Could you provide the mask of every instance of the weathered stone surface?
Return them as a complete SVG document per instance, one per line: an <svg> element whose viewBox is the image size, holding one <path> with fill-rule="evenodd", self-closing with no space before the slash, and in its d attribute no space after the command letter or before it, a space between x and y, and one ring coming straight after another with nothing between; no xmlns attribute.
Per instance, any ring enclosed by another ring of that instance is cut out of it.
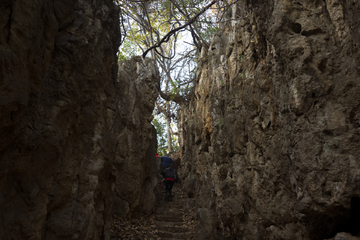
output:
<svg viewBox="0 0 360 240"><path fill-rule="evenodd" d="M211 228L199 228L197 239L316 239L333 238L338 232L359 233L360 186L360 124L359 120L360 98L360 20L360 2L351 0L299 1L264 1L250 0L234 6L222 31L214 36L210 48L201 52L194 99L179 111L180 146L184 187L189 197L194 198L198 211L199 227L211 224Z"/></svg>
<svg viewBox="0 0 360 240"><path fill-rule="evenodd" d="M360 239L359 237L352 236L351 234L343 232L336 234L336 236L330 240L356 240Z"/></svg>
<svg viewBox="0 0 360 240"><path fill-rule="evenodd" d="M130 60L137 64L133 75L117 77L117 55L120 35L119 28L118 11L112 0L54 0L38 0L34 1L22 0L1 2L0 11L0 239L109 239L108 231L113 206L114 192L122 189L120 181L130 168L124 168L124 161L130 159L139 173L132 178L134 185L127 187L128 197L133 201L129 207L130 212L148 212L155 200L151 199L146 204L140 200L141 196L151 196L152 179L151 174L155 161L153 157L156 147L155 138L150 124L151 116L151 106L156 98L159 81L154 63L149 60L143 62L138 59ZM141 132L140 139L131 133L138 127ZM133 88L131 97L126 86ZM135 95L138 99L132 103Z"/></svg>
<svg viewBox="0 0 360 240"><path fill-rule="evenodd" d="M152 113L156 99L158 95L159 83L159 75L157 67L154 61L148 59L142 60L140 56L120 63L118 76L121 90L119 97L120 101L119 105L121 110L119 114L121 122L115 127L121 129L118 133L117 140L117 147L115 159L115 166L117 172L114 202L115 204L115 213L122 217L131 217L132 213L143 213L148 214L152 212L156 201L154 193L154 189L157 183L157 175L159 170L160 164L155 156L157 147L156 138L156 132L154 128L151 124L153 117Z"/></svg>

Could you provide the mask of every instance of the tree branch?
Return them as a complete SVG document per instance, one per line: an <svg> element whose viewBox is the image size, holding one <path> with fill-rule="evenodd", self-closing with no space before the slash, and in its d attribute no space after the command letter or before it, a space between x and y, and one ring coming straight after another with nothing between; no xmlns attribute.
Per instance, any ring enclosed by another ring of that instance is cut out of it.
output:
<svg viewBox="0 0 360 240"><path fill-rule="evenodd" d="M143 58L145 58L148 52L155 48L159 47L162 43L167 42L169 41L170 37L178 31L186 27L195 22L196 19L208 9L218 1L219 0L214 0L203 9L203 10L198 13L185 24L179 27L172 30L167 34L157 43L151 47L146 50L143 54Z"/></svg>
<svg viewBox="0 0 360 240"><path fill-rule="evenodd" d="M186 99L184 97L177 93L178 94L174 94L166 93L160 90L160 95L164 100L169 101L173 101L179 104L179 105L183 105L186 101Z"/></svg>
<svg viewBox="0 0 360 240"><path fill-rule="evenodd" d="M200 43L207 48L209 48L209 46L207 42L202 37L200 31L197 27L196 24L192 24L194 25L190 25L190 29L193 35L195 35L195 36ZM184 16L188 21L189 19L189 15L190 15L187 10L185 6L185 5L184 1L181 0L182 6L183 4L183 10L185 11L182 11L180 6L174 0L170 0Z"/></svg>

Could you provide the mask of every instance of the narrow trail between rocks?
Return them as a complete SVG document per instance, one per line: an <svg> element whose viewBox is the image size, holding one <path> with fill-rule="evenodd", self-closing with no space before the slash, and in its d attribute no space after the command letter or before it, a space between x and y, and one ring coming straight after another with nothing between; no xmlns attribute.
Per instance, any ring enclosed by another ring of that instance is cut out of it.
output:
<svg viewBox="0 0 360 240"><path fill-rule="evenodd" d="M155 193L157 201L156 202L154 215L155 217L155 224L158 230L159 239L165 240L186 239L193 239L196 223L192 220L193 216L193 210L186 206L186 198L182 191L180 184L174 184L172 191L173 195L173 199L171 202L167 201L165 187L162 189L159 183L155 190Z"/></svg>
<svg viewBox="0 0 360 240"><path fill-rule="evenodd" d="M165 186L163 189L160 184L161 179L160 178L154 192L156 196L156 200L154 212L149 216L138 218L136 219L124 220L115 216L113 222L110 233L112 240L124 239L131 240L165 240L188 239L193 239L195 234L196 222L193 220L194 216L194 209L188 206L186 195L182 193L181 185L175 183L172 190L173 198L171 202L167 201Z"/></svg>

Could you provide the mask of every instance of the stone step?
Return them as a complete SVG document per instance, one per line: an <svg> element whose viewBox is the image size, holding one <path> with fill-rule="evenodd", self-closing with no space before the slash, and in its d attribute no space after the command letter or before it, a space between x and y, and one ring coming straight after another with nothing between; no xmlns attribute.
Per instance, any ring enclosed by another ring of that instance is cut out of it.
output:
<svg viewBox="0 0 360 240"><path fill-rule="evenodd" d="M159 207L170 206L172 207L170 208L184 208L185 204L181 203L177 202L179 201L173 200L172 202L164 201L162 202L160 201L155 204L155 208Z"/></svg>
<svg viewBox="0 0 360 240"><path fill-rule="evenodd" d="M174 233L186 233L189 229L187 227L179 226L170 226L170 224L167 224L163 225L158 225L157 227L159 231L162 231Z"/></svg>
<svg viewBox="0 0 360 240"><path fill-rule="evenodd" d="M183 216L181 215L169 216L167 213L166 215L162 214L156 214L155 217L157 221L172 222L183 222Z"/></svg>
<svg viewBox="0 0 360 240"><path fill-rule="evenodd" d="M175 222L159 221L155 221L155 224L159 230L167 231L168 232L179 233L184 232L188 232L189 230L186 226L182 225L185 223L183 222Z"/></svg>
<svg viewBox="0 0 360 240"><path fill-rule="evenodd" d="M155 213L162 214L179 215L183 215L185 212L185 210L180 208L176 208L162 207L157 207L159 208L155 208Z"/></svg>
<svg viewBox="0 0 360 240"><path fill-rule="evenodd" d="M176 199L174 199L170 202L166 200L157 200L157 204L156 202L155 206L167 205L172 206L179 206L177 205L182 206L186 204L184 204L175 198Z"/></svg>
<svg viewBox="0 0 360 240"><path fill-rule="evenodd" d="M154 222L156 226L164 226L166 225L170 227L178 227L178 226L182 227L184 223L185 222L175 222L161 221L157 221L155 220Z"/></svg>
<svg viewBox="0 0 360 240"><path fill-rule="evenodd" d="M169 240L192 239L191 229L188 228L183 220L184 214L189 211L186 207L185 203L186 194L185 196L178 185L174 186L172 193L172 201L169 202L166 195L165 188L160 188L160 184L156 189L155 193L156 195L156 202L154 212L155 220L154 222L158 231L158 235L161 240Z"/></svg>
<svg viewBox="0 0 360 240"><path fill-rule="evenodd" d="M185 208L181 207L183 206L173 205L169 205L163 204L165 205L155 207L156 210L168 210L175 211L184 212Z"/></svg>
<svg viewBox="0 0 360 240"><path fill-rule="evenodd" d="M156 212L161 213L163 212L171 214L181 214L181 216L185 212L183 208L170 208L167 206L163 207L156 207L155 210Z"/></svg>
<svg viewBox="0 0 360 240"><path fill-rule="evenodd" d="M182 239L184 238L161 238L161 240L175 240ZM188 238L186 239L190 239L192 238Z"/></svg>
<svg viewBox="0 0 360 240"><path fill-rule="evenodd" d="M184 239L188 239L190 238L190 234L188 233L175 233L167 231L159 230L158 232L158 236L162 238L160 239L167 238Z"/></svg>
<svg viewBox="0 0 360 240"><path fill-rule="evenodd" d="M167 202L172 203L177 202L183 198L180 198L176 196L172 196L172 201L169 202L168 199L168 197L164 195L164 197L161 197L157 198L157 201L160 202Z"/></svg>
<svg viewBox="0 0 360 240"><path fill-rule="evenodd" d="M179 238L161 238L161 240L177 240Z"/></svg>

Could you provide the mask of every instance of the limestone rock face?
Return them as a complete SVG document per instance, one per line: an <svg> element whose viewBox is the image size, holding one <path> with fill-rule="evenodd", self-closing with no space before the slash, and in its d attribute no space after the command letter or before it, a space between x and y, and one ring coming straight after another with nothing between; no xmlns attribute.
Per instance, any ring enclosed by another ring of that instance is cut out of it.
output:
<svg viewBox="0 0 360 240"><path fill-rule="evenodd" d="M203 49L200 56L194 98L179 111L180 147L182 162L182 174L185 190L198 209L196 215L200 227L196 239L320 239L342 237L336 233L358 234L360 221L360 112L360 2L351 0L299 1L264 1L250 0L234 6L228 15L222 31L214 36L208 50Z"/></svg>
<svg viewBox="0 0 360 240"><path fill-rule="evenodd" d="M120 62L118 78L120 83L119 104L121 110L119 114L120 121L114 126L119 129L116 139L117 146L114 165L117 172L114 200L115 205L114 207L115 213L124 218L132 217L132 213L139 213L150 214L153 210L155 203L154 189L157 183L157 174L159 170L160 164L155 156L157 148L156 132L154 127L150 123L153 118L152 113L156 99L158 95L159 83L159 73L155 61L149 59L143 60L139 57L135 57L128 61Z"/></svg>
<svg viewBox="0 0 360 240"><path fill-rule="evenodd" d="M112 0L39 0L35 1L21 0L1 2L0 11L0 239L109 239L109 229L114 196L121 188L123 173L129 169L125 167L128 157L132 162L137 154L137 162L133 164L137 170L135 185L127 187L127 196L132 202L127 212L148 212L153 203L151 198L146 204L140 200L141 196L151 196L152 179L151 174L155 163L156 139L150 124L152 107L156 98L159 81L155 64L149 60L131 59L135 70L131 76L122 75L118 78L117 52L120 38L118 11ZM140 127L141 135L132 134L136 127ZM149 158L145 161L146 157L151 151ZM131 103L135 97L139 99Z"/></svg>

